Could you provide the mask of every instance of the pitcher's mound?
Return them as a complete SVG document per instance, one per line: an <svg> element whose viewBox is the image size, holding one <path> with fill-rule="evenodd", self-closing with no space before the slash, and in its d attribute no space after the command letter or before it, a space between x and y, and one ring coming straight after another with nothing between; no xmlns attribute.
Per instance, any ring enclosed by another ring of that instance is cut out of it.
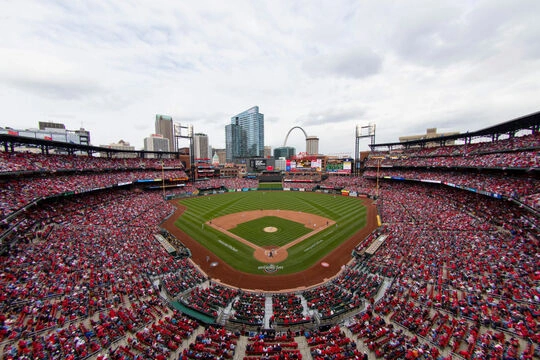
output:
<svg viewBox="0 0 540 360"><path fill-rule="evenodd" d="M279 230L275 227L266 227L262 230L265 230L263 231L269 233L273 233Z"/></svg>

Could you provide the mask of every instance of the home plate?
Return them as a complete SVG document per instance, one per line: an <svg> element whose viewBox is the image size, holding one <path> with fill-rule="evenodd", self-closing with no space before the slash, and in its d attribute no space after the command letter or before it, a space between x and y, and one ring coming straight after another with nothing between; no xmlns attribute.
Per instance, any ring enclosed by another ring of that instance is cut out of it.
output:
<svg viewBox="0 0 540 360"><path fill-rule="evenodd" d="M322 261L321 266L325 267L329 267L329 263L325 262L323 262Z"/></svg>

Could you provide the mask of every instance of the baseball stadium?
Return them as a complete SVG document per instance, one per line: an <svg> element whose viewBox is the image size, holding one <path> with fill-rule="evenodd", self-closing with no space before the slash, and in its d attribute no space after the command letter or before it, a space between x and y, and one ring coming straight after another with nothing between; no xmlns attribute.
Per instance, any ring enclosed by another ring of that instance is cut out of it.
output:
<svg viewBox="0 0 540 360"><path fill-rule="evenodd" d="M540 173L540 112L465 133L393 143L371 143L370 150L352 159L302 155L291 160L298 164L312 164L282 171L266 168L248 174L207 164L195 164L188 153L159 158L135 150L132 157L120 157L118 150L29 137L2 129L0 159L1 190L0 353L2 359L242 359L540 359Z"/></svg>

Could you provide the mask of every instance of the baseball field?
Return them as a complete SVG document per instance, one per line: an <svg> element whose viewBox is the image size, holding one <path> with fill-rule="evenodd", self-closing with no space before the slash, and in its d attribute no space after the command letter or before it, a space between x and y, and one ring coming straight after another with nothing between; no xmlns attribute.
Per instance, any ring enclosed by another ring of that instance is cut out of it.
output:
<svg viewBox="0 0 540 360"><path fill-rule="evenodd" d="M269 191L248 191L189 198L177 201L178 211L163 225L192 250L193 261L213 279L241 288L274 291L314 285L325 281L338 273L342 266L350 260L353 247L374 229L376 212L370 200L358 198L309 192Z"/></svg>

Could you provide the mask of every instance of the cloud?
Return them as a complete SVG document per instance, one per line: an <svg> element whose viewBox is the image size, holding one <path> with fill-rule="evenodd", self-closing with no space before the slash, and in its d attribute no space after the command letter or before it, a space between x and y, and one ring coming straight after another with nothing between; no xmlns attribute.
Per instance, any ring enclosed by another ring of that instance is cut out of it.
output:
<svg viewBox="0 0 540 360"><path fill-rule="evenodd" d="M327 109L317 112L313 112L306 115L302 116L297 120L304 126L310 126L327 125L329 126L349 121L358 121L365 115L365 110L356 108L350 109Z"/></svg>
<svg viewBox="0 0 540 360"><path fill-rule="evenodd" d="M76 118L76 115L72 114L71 114L52 113L46 115L48 116L46 117L61 119L67 119L72 120Z"/></svg>
<svg viewBox="0 0 540 360"><path fill-rule="evenodd" d="M457 2L438 2L432 6L425 6L425 2L396 2L391 7L393 12L399 14L395 20L397 25L392 27L388 38L392 51L405 60L427 67L445 67L464 63L479 62L497 56L502 55L501 50L506 47L519 47L526 51L540 48L535 42L523 42L520 38L529 36L529 30L523 32L523 30L538 27L535 16L540 10L540 4L536 1L524 1L521 6L516 6L515 2L505 0L494 2L484 1L461 4Z"/></svg>
<svg viewBox="0 0 540 360"><path fill-rule="evenodd" d="M330 54L321 55L307 60L304 64L304 70L309 74L313 76L335 76L347 78L359 79L374 75L380 72L382 67L382 58L370 49L354 49Z"/></svg>
<svg viewBox="0 0 540 360"><path fill-rule="evenodd" d="M537 0L511 1L426 0L361 2L342 0L312 3L304 0L257 2L238 0L233 4L212 1L186 2L159 0L148 2L121 2L109 0L86 2L55 0L44 2L30 0L13 2L2 11L0 51L0 93L6 126L30 128L54 114L76 114L76 119L55 117L77 128L82 122L92 133L92 142L105 144L122 138L138 148L142 148L142 139L153 132L156 113L170 114L177 122L193 125L195 131L208 134L212 147L224 147L224 129L233 115L257 104L264 115L266 145L280 146L288 130L297 124L320 139L320 149L327 153L353 151L355 125L369 122L377 124L377 142L392 142L402 135L425 132L426 127L459 131L475 130L538 110L540 87L540 24L537 20L540 4ZM288 140L302 150L306 144L302 133L294 131Z"/></svg>
<svg viewBox="0 0 540 360"><path fill-rule="evenodd" d="M31 93L43 97L54 99L72 100L81 99L94 94L101 93L102 89L95 85L75 80L63 79L50 79L45 78L41 79L20 79L10 79L6 80L10 85L23 91Z"/></svg>
<svg viewBox="0 0 540 360"><path fill-rule="evenodd" d="M75 100L80 100L92 95L105 92L103 87L94 79L84 74L84 69L79 65L56 56L32 50L18 50L4 49L3 55L0 59L0 82L25 93L30 93L42 97L52 99Z"/></svg>

